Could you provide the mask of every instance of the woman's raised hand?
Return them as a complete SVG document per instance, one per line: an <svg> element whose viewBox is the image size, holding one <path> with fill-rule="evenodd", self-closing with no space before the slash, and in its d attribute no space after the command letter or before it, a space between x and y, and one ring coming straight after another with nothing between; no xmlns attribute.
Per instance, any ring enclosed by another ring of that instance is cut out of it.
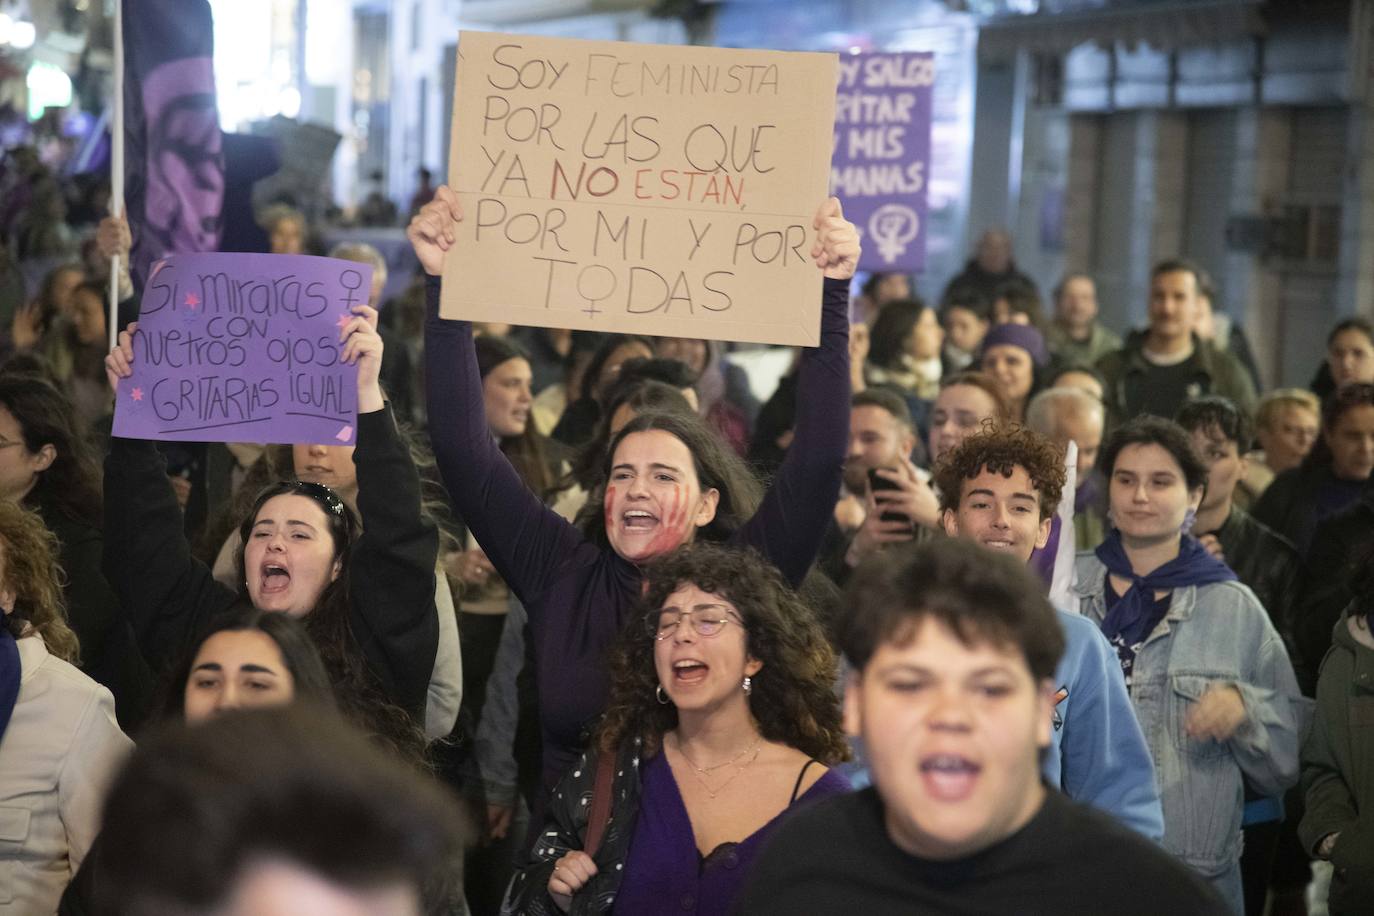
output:
<svg viewBox="0 0 1374 916"><path fill-rule="evenodd" d="M423 206L411 220L407 228L407 235L423 268L428 275L437 276L442 275L444 255L456 242L456 223L464 217L457 195L446 185L441 185L437 189L433 200Z"/></svg>
<svg viewBox="0 0 1374 916"><path fill-rule="evenodd" d="M131 341L133 333L137 330L137 322L131 322L126 329L119 334L117 346L113 347L105 359L105 364L107 379L112 390L117 392L119 379L129 377L132 373L133 353Z"/></svg>
<svg viewBox="0 0 1374 916"><path fill-rule="evenodd" d="M852 278L856 270L861 250L858 232L854 224L844 219L841 204L838 198L831 197L821 205L813 221L816 237L810 254L827 278L846 280Z"/></svg>
<svg viewBox="0 0 1374 916"><path fill-rule="evenodd" d="M377 311L366 305L354 305L352 309L353 317L340 325L340 342L344 344L341 360L347 364L358 364L358 413L367 413L382 409L384 401L379 382L379 378L383 349L383 342L377 330Z"/></svg>
<svg viewBox="0 0 1374 916"><path fill-rule="evenodd" d="M123 212L118 215L105 217L98 224L95 237L97 249L103 261L107 262L117 254L121 259L122 267L127 267L132 244L130 228Z"/></svg>

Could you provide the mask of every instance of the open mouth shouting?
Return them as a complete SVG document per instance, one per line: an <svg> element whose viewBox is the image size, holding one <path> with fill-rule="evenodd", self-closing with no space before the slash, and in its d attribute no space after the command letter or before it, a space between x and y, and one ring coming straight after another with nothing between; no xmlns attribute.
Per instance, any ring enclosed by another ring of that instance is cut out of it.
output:
<svg viewBox="0 0 1374 916"><path fill-rule="evenodd" d="M919 768L927 793L937 801L957 802L967 799L973 792L982 768L979 764L959 754L942 753L927 755L921 759Z"/></svg>
<svg viewBox="0 0 1374 916"><path fill-rule="evenodd" d="M632 509L626 511L622 514L621 525L623 531L629 533L643 534L653 532L658 528L659 520L657 516L643 509Z"/></svg>
<svg viewBox="0 0 1374 916"><path fill-rule="evenodd" d="M260 577L260 592L264 599L283 594L289 590L291 579L291 573L284 565L274 562L267 562L262 565Z"/></svg>
<svg viewBox="0 0 1374 916"><path fill-rule="evenodd" d="M698 685L705 680L709 672L709 666L700 660L688 658L675 661L672 666L673 676L673 682L677 685L687 687Z"/></svg>

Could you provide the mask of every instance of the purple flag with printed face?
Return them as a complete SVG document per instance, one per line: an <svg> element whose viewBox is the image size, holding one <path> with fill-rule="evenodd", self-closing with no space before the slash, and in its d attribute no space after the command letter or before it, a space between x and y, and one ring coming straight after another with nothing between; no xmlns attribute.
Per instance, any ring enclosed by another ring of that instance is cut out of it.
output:
<svg viewBox="0 0 1374 916"><path fill-rule="evenodd" d="M138 327L132 338L133 374L118 384L113 435L144 439L353 445L357 411L357 366L344 364L340 334L355 305L368 303L372 267L356 262L308 256L206 253L171 255L153 263L143 294Z"/></svg>
<svg viewBox="0 0 1374 916"><path fill-rule="evenodd" d="M122 0L125 56L125 186L126 208L134 242L131 260L135 283L142 286L151 262L172 252L214 251L219 245L224 184L224 166L213 73L213 24L208 0Z"/></svg>
<svg viewBox="0 0 1374 916"><path fill-rule="evenodd" d="M842 56L839 63L840 79L836 103L836 119L831 174L831 192L843 201L845 216L859 228L864 246L859 269L886 272L910 272L922 269L925 261L927 200L926 187L929 169L934 54L926 52L910 53L870 53Z"/></svg>

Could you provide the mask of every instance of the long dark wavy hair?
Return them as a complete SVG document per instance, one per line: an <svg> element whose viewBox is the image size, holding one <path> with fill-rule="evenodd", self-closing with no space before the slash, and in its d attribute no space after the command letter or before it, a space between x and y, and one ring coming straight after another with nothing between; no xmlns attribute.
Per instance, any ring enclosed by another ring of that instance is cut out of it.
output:
<svg viewBox="0 0 1374 916"><path fill-rule="evenodd" d="M605 487L616 451L622 441L631 434L655 430L667 432L683 442L692 456L695 471L702 493L713 488L720 494L714 520L697 530L697 537L707 541L724 541L754 515L762 499L762 486L743 460L696 414L675 412L652 412L639 415L622 429L611 442L603 458L604 465L600 484L589 497L588 504L598 511L581 513L578 520L584 534L603 547L609 547L603 510Z"/></svg>
<svg viewBox="0 0 1374 916"><path fill-rule="evenodd" d="M235 556L240 600L249 601L243 551L260 510L267 501L279 495L300 495L311 499L324 511L334 548L333 559L340 565L340 574L322 590L313 610L302 618L302 624L321 656L343 714L403 757L421 766L427 765L425 736L411 716L387 698L376 675L367 667L363 651L350 627L350 553L362 529L355 511L326 486L295 480L282 480L263 488L239 526L240 544Z"/></svg>
<svg viewBox="0 0 1374 916"><path fill-rule="evenodd" d="M557 477L550 462L546 440L538 431L531 414L521 435L500 438L500 448L527 486L542 499L546 499L556 489ZM479 372L484 383L489 373L499 366L514 359L529 361L528 353L518 344L507 338L482 334L474 342Z"/></svg>
<svg viewBox="0 0 1374 916"><path fill-rule="evenodd" d="M320 654L302 622L285 613L260 610L242 598L224 612L211 620L173 665L164 684L165 695L158 705L165 718L174 720L184 717L185 688L195 659L204 643L219 632L260 631L275 643L292 678L293 701L309 702L316 708L334 708L336 704L334 690Z"/></svg>
<svg viewBox="0 0 1374 916"><path fill-rule="evenodd" d="M26 450L35 454L45 445L52 445L55 453L52 463L38 475L37 481L24 501L26 505L50 507L70 519L98 528L102 527L102 491L100 470L86 438L78 428L73 403L58 387L38 375L7 371L0 374L0 404L11 413L21 429Z"/></svg>
<svg viewBox="0 0 1374 916"><path fill-rule="evenodd" d="M657 609L679 588L689 584L731 602L744 622L747 654L764 665L753 677L748 706L763 738L790 746L830 766L851 756L842 730L840 704L835 694L838 659L812 609L789 588L776 568L753 550L705 543L688 545L653 563L646 571L647 590L640 609L644 614ZM675 705L658 703L655 693L660 682L655 666L654 639L638 616L628 624L610 655L611 699L595 740L603 753L613 753L627 741L640 738L648 755L658 751L664 734L679 723Z"/></svg>

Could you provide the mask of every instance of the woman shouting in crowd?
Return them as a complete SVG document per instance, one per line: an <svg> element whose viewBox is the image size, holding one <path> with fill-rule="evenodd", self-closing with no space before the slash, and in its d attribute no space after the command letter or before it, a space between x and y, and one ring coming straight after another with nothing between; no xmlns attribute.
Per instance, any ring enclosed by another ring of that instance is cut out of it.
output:
<svg viewBox="0 0 1374 916"><path fill-rule="evenodd" d="M411 222L407 231L428 279L429 317L426 328L429 418L435 454L458 515L466 521L497 571L526 606L532 627L543 734L543 775L546 794L575 760L585 744L584 729L605 709L609 684L603 661L605 651L624 627L643 589L640 566L696 538L754 547L794 585L802 580L820 545L838 487L847 444L849 389L847 299L860 248L855 227L844 219L837 199L828 200L817 213L812 258L825 275L819 348L806 351L800 368L795 441L767 496L759 503L758 486L736 455L696 416L642 415L630 423L611 441L605 486L592 496L604 509L583 531L564 521L527 488L492 438L483 412L482 387L469 322L440 319L438 309L444 254L455 244L462 213L455 192L444 186Z"/></svg>
<svg viewBox="0 0 1374 916"><path fill-rule="evenodd" d="M534 844L531 864L516 876L504 912L526 916L552 916L560 911L650 913L667 907L702 913L727 913L753 861L783 812L795 804L849 791L848 781L825 767L849 756L835 692L836 658L817 619L777 573L750 551L700 543L678 551L648 568L643 627L628 626L613 654L611 700L594 745L564 778L549 806L549 818ZM605 812L604 838L598 844L592 821Z"/></svg>
<svg viewBox="0 0 1374 916"><path fill-rule="evenodd" d="M377 381L383 346L375 328L376 311L366 306L354 306L354 317L339 330L344 362L358 365L358 423L356 459L360 519L333 490L320 484L287 479L264 488L238 529L244 546L238 560L238 591L257 608L301 617L321 653L344 712L412 758L423 753L423 737L419 732L439 636L433 589L438 544L434 526L421 511L419 478ZM152 442L115 438L105 464L105 571L131 618L143 654L160 668L178 655L191 635L235 601L237 591L216 581L206 566L193 558L182 531L182 520L161 459ZM131 374L133 324L105 361L112 386Z"/></svg>

